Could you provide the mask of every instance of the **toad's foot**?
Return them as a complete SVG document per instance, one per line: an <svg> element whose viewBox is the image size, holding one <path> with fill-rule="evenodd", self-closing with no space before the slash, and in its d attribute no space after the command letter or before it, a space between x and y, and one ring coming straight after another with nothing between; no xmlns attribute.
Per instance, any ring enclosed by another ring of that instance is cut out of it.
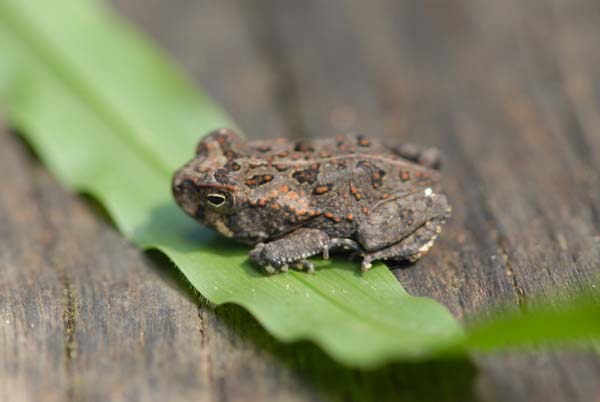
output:
<svg viewBox="0 0 600 402"><path fill-rule="evenodd" d="M279 239L266 243L258 243L250 253L250 258L264 269L268 273L274 273L278 271L285 272L291 267L305 270L309 273L313 273L315 269L315 265L306 259L309 257L321 253L325 259L329 258L329 253L330 249L339 248L357 250L361 249L358 243L349 239L330 238L326 233L318 229L301 228Z"/></svg>

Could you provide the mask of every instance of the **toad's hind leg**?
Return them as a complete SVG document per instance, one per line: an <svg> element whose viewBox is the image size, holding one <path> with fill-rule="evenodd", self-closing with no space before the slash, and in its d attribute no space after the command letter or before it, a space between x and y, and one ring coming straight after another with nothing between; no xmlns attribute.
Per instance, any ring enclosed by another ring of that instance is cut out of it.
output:
<svg viewBox="0 0 600 402"><path fill-rule="evenodd" d="M442 227L450 215L451 209L444 194L435 194L429 187L421 193L415 193L404 197L389 200L376 206L358 227L357 238L359 242L365 250L362 266L363 270L368 270L371 266L372 261L385 259L414 261L421 257L431 247Z"/></svg>
<svg viewBox="0 0 600 402"><path fill-rule="evenodd" d="M370 269L374 260L406 260L414 262L427 253L427 252L433 245L437 236L440 232L442 226L445 222L445 217L437 217L427 222L404 239L388 247L370 253L365 255L362 262L362 270L366 271Z"/></svg>
<svg viewBox="0 0 600 402"><path fill-rule="evenodd" d="M356 236L358 241L367 252L373 252L387 248L405 239L420 228L430 221L435 221L440 225L449 217L451 209L444 194L437 194L428 188L421 191L401 197L389 199L374 206L363 220L358 224Z"/></svg>

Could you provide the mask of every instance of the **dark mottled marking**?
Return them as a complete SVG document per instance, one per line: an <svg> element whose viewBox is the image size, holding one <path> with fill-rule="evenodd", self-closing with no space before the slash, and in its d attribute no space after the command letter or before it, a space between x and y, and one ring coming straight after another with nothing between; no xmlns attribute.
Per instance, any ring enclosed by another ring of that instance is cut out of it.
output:
<svg viewBox="0 0 600 402"><path fill-rule="evenodd" d="M262 175L255 175L251 177L246 180L246 185L252 188L268 183L273 180L273 176L270 174L266 174Z"/></svg>
<svg viewBox="0 0 600 402"><path fill-rule="evenodd" d="M233 151L232 147L234 136L230 130L221 130L215 134L214 134L213 138L215 138L220 148L223 155L229 160L238 158L240 156L235 152Z"/></svg>
<svg viewBox="0 0 600 402"><path fill-rule="evenodd" d="M414 220L414 211L411 209L403 209L400 213L401 218L403 223L409 226L413 224Z"/></svg>
<svg viewBox="0 0 600 402"><path fill-rule="evenodd" d="M317 165L317 169L313 169L311 165L311 168L302 170L296 171L292 174L292 177L301 184L306 183L310 184L312 185L317 179L318 174L319 170Z"/></svg>
<svg viewBox="0 0 600 402"><path fill-rule="evenodd" d="M370 141L363 136L362 135L358 135L357 138L357 144L362 147L366 147L370 146Z"/></svg>
<svg viewBox="0 0 600 402"><path fill-rule="evenodd" d="M281 172L285 171L289 169L289 166L288 166L281 164L275 164L274 166L277 170L277 171Z"/></svg>
<svg viewBox="0 0 600 402"><path fill-rule="evenodd" d="M232 160L230 160L223 166L227 169L233 171L239 171L241 168L241 166L236 162Z"/></svg>
<svg viewBox="0 0 600 402"><path fill-rule="evenodd" d="M209 153L209 148L207 144L203 141L201 141L197 146L195 152L196 155L202 157L207 157Z"/></svg>
<svg viewBox="0 0 600 402"><path fill-rule="evenodd" d="M223 153L225 157L229 160L231 160L239 158L239 155L235 152L230 149L227 150L223 152Z"/></svg>
<svg viewBox="0 0 600 402"><path fill-rule="evenodd" d="M221 169L217 169L214 173L214 178L218 183L225 184L230 184L229 171L228 169L222 168Z"/></svg>
<svg viewBox="0 0 600 402"><path fill-rule="evenodd" d="M314 147L308 142L304 140L299 140L301 141L297 141L294 147L294 151L299 152L314 152Z"/></svg>
<svg viewBox="0 0 600 402"><path fill-rule="evenodd" d="M368 174L370 178L372 186L376 188L381 186L383 182L383 177L385 176L386 172L375 165L371 162L362 160L358 162L357 167L364 169Z"/></svg>

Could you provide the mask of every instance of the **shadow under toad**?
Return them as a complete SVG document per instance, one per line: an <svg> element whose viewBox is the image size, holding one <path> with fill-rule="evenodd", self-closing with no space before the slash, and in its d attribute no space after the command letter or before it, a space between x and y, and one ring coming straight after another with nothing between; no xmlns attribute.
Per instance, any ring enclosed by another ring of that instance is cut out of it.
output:
<svg viewBox="0 0 600 402"><path fill-rule="evenodd" d="M278 369L289 370L307 382L318 392L335 401L474 401L476 369L470 360L464 359L392 364L378 369L369 371L350 369L334 361L314 344L306 341L284 344L268 334L248 312L236 305L225 305L214 308L214 325L224 325L244 340L251 342L260 354L265 354L282 366ZM164 205L154 210L148 223L135 234L143 240L142 232L157 233L169 226L180 234L167 234L161 239L165 245L179 251L187 251L197 247L206 248L220 255L246 255L249 249L199 226L179 212L175 205ZM155 250L146 252L151 266L168 285L176 288L190 300L199 304L200 314L211 308L206 304L180 272L174 266L165 255ZM246 260L241 268L250 276L264 276L262 272Z"/></svg>

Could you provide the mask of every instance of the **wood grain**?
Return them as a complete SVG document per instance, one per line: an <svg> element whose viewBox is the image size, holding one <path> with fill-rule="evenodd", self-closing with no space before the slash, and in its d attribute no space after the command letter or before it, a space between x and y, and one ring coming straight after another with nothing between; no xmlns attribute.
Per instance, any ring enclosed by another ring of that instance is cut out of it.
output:
<svg viewBox="0 0 600 402"><path fill-rule="evenodd" d="M592 0L543 0L488 2L461 0L343 2L278 0L203 2L188 0L112 0L115 8L151 35L230 112L249 137L319 136L348 131L436 146L443 150L446 191L454 206L454 217L429 255L413 266L393 267L397 277L410 293L435 297L463 320L499 303L523 304L536 294L550 294L588 285L598 277L600 256L600 47L600 4ZM474 356L472 361L396 365L368 373L344 369L310 344L283 345L273 340L242 310L229 306L214 311L202 305L173 267L158 254L144 255L127 244L113 229L100 207L89 200L68 194L46 172L18 139L5 131L0 136L0 169L3 173L0 212L0 400L72 401L87 400L387 400L600 401L600 359L593 353L510 354L499 356Z"/></svg>

